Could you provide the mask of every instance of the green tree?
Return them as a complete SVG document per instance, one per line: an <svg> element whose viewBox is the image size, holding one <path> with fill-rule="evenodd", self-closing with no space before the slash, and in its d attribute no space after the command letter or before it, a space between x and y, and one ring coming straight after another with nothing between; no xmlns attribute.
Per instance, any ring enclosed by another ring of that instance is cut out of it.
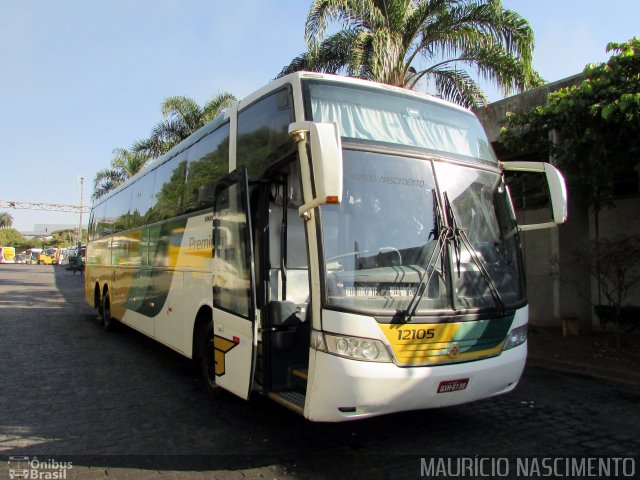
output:
<svg viewBox="0 0 640 480"><path fill-rule="evenodd" d="M0 215L0 228L2 229L11 227L13 223L13 219L12 215L6 212L1 212Z"/></svg>
<svg viewBox="0 0 640 480"><path fill-rule="evenodd" d="M73 245L76 233L73 229L64 230L56 231L52 233L52 237L51 244L57 247L67 247Z"/></svg>
<svg viewBox="0 0 640 480"><path fill-rule="evenodd" d="M506 93L527 89L541 84L541 79L531 66L534 37L528 22L515 12L503 8L500 0L314 0L307 18L305 34L308 52L297 57L281 71L280 76L299 70L339 73L403 87L415 89L421 82L429 82L439 96L467 107L481 106L487 102L487 97L469 72L473 72L475 76L493 82ZM342 30L325 37L330 21L337 21Z"/></svg>
<svg viewBox="0 0 640 480"><path fill-rule="evenodd" d="M13 246L13 247L22 245L24 242L24 237L16 230L12 228L7 227L7 228L0 229L0 245L5 246Z"/></svg>
<svg viewBox="0 0 640 480"><path fill-rule="evenodd" d="M613 54L606 63L587 65L584 71L584 79L580 85L562 89L548 95L548 103L520 114L510 116L501 133L500 141L504 147L512 151L537 151L555 158L555 163L567 173L571 184L593 210L596 222L596 238L599 234L598 221L600 209L613 206L614 179L630 177L640 160L640 41L634 38L624 43L610 43L606 49Z"/></svg>
<svg viewBox="0 0 640 480"><path fill-rule="evenodd" d="M135 152L146 155L150 158L161 156L214 118L225 109L231 106L236 99L232 94L225 92L218 94L201 107L191 98L184 96L175 96L169 97L163 102L161 109L164 119L155 126L150 137L135 143L131 149Z"/></svg>
<svg viewBox="0 0 640 480"><path fill-rule="evenodd" d="M143 153L132 151L126 149L118 148L113 151L114 157L111 162L111 167L97 172L94 178L94 191L92 197L95 200L103 196L140 171L149 162L150 157Z"/></svg>
<svg viewBox="0 0 640 480"><path fill-rule="evenodd" d="M634 37L625 43L609 43L606 50L613 54L606 63L587 65L584 70L584 78L580 85L562 89L549 94L547 103L520 114L510 116L501 133L500 141L506 149L513 151L536 151L550 156L567 175L569 184L593 211L595 227L595 239L589 253L581 256L580 260L589 259L591 272L598 281L598 304L602 293L615 308L616 337L620 320L621 303L628 285L635 285L636 277L632 276L634 251L638 250L636 237L633 250L631 240L606 241L600 240L599 216L602 209L613 207L615 180L630 179L637 184L637 169L640 162L640 41Z"/></svg>

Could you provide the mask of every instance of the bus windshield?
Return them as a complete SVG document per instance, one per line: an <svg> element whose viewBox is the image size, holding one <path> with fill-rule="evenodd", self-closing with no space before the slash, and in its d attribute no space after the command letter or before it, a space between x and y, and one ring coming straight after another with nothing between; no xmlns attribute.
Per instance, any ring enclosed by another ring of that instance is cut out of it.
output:
<svg viewBox="0 0 640 480"><path fill-rule="evenodd" d="M305 82L307 94L307 100L313 122L336 122L339 127L341 136L346 140L361 142L373 142L384 145L414 149L425 150L431 153L444 153L449 157L454 156L467 161L496 166L497 160L490 146L484 130L475 116L467 111L428 99L392 91L349 85L342 85L313 80Z"/></svg>
<svg viewBox="0 0 640 480"><path fill-rule="evenodd" d="M514 224L501 177L496 173L446 163L371 152L344 150L344 198L340 205L321 206L322 237L324 250L326 297L327 305L352 310L392 314L407 309L422 281L426 284L415 309L419 313L436 310L494 309L519 306L524 299ZM436 180L468 242L443 238L444 223L436 184Z"/></svg>

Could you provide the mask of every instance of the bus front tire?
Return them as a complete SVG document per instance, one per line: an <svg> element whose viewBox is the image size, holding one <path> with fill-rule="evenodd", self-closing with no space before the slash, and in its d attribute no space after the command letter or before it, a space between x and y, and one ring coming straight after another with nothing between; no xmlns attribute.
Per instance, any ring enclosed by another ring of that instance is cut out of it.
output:
<svg viewBox="0 0 640 480"><path fill-rule="evenodd" d="M103 297L101 308L101 321L103 328L107 331L111 331L115 330L117 321L111 316L110 300L110 296L108 290Z"/></svg>
<svg viewBox="0 0 640 480"><path fill-rule="evenodd" d="M211 394L218 394L221 389L216 383L215 378L215 352L213 340L213 323L211 320L204 329L201 337L200 348L200 371L204 386L206 391Z"/></svg>

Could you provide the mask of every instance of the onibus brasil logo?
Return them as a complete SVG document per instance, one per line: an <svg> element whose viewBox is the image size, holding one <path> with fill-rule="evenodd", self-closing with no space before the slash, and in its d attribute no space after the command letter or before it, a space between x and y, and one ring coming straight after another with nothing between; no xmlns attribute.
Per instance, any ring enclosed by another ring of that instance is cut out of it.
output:
<svg viewBox="0 0 640 480"><path fill-rule="evenodd" d="M8 460L9 479L63 480L67 478L67 470L73 469L72 462L60 462L53 459L48 459L44 461L40 461L37 457L30 458L26 456L10 456Z"/></svg>

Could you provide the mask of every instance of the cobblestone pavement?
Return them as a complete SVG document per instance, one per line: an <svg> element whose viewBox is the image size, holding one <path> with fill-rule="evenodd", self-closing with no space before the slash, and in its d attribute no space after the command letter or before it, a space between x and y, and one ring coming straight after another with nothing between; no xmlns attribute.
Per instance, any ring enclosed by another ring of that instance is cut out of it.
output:
<svg viewBox="0 0 640 480"><path fill-rule="evenodd" d="M635 455L640 451L640 395L631 387L529 367L514 393L466 405L435 410L404 413L357 422L334 424L313 424L259 395L248 403L226 394L214 399L205 393L189 360L125 327L114 333L104 332L83 299L83 278L57 266L0 265L0 454L5 461L11 456L38 456L39 460L71 458L74 466L66 478L225 478L419 478L421 457L447 455L595 455L612 456Z"/></svg>

